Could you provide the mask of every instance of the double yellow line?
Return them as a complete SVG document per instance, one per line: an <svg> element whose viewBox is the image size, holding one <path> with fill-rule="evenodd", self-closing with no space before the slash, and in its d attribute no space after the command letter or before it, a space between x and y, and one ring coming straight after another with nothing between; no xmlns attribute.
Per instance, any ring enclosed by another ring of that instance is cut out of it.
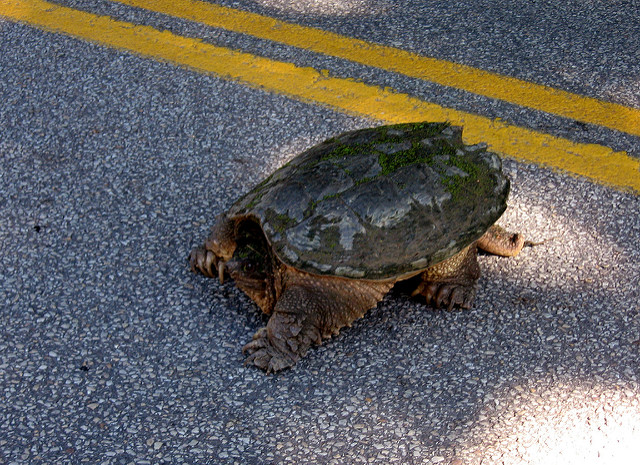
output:
<svg viewBox="0 0 640 465"><path fill-rule="evenodd" d="M602 145L580 143L511 125L499 120L445 108L405 94L348 79L335 78L324 72L221 47L146 26L136 25L38 0L1 0L0 15L48 30L62 33L206 72L313 103L320 103L341 111L393 123L424 120L446 120L465 126L464 135L466 143L486 142L492 150L517 159L538 163L590 178L622 189L640 191L640 161L624 152L616 152ZM640 136L640 110L602 101L448 62L422 56L394 48L370 43L321 30L287 23L268 17L194 0L115 0L125 4L314 51L449 86L554 114Z"/></svg>

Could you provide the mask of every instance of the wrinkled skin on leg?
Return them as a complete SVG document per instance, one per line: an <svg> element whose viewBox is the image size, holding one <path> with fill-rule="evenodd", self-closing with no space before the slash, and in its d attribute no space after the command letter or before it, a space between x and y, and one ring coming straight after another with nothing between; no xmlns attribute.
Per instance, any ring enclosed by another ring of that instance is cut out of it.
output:
<svg viewBox="0 0 640 465"><path fill-rule="evenodd" d="M509 257L517 255L525 244L524 238L519 234L510 233L495 224L478 240L452 257L425 270L421 275L422 280L411 295L423 295L427 302L437 307L446 307L449 311L456 307L467 309L471 308L476 294L476 284L481 274L477 261L477 249L479 248L491 254Z"/></svg>
<svg viewBox="0 0 640 465"><path fill-rule="evenodd" d="M477 262L477 250L475 242L452 257L429 268L421 274L421 281L417 288L413 291L412 296L420 294L425 297L426 301L436 307L446 307L449 311L456 307L468 309L472 306L476 292L475 285L480 276L480 269Z"/></svg>
<svg viewBox="0 0 640 465"><path fill-rule="evenodd" d="M322 340L337 334L342 327L351 326L352 322L364 315L367 310L375 306L392 286L393 282L370 282L308 275L289 268L287 272L285 289L278 300L266 327L259 330L242 350L249 354L246 363L253 364L270 373L293 366L307 351L313 344L320 345Z"/></svg>

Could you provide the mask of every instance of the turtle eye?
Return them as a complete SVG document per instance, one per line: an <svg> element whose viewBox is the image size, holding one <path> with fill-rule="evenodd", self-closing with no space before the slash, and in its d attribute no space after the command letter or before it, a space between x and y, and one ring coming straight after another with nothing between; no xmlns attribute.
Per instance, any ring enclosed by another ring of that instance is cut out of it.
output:
<svg viewBox="0 0 640 465"><path fill-rule="evenodd" d="M243 268L244 272L252 273L255 269L256 268L254 263L250 261L245 263Z"/></svg>

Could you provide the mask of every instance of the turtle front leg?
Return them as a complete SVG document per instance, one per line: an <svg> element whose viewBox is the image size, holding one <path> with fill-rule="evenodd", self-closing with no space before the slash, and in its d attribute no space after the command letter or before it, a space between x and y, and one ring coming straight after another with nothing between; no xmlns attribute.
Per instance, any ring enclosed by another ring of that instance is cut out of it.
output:
<svg viewBox="0 0 640 465"><path fill-rule="evenodd" d="M476 293L476 283L480 276L480 269L477 262L477 250L476 245L472 244L452 257L429 268L421 274L422 281L413 292L412 297L420 294L424 296L427 302L437 307L446 307L449 311L456 307L468 309L472 306Z"/></svg>
<svg viewBox="0 0 640 465"><path fill-rule="evenodd" d="M252 364L270 373L291 367L306 354L310 346L322 344L322 340L337 334L342 327L351 325L354 320L363 316L366 311L377 303L391 287L393 283L371 283L362 281L344 280L336 278L298 277L283 292L276 304L266 327L257 331L252 340L244 346L243 351L249 354L244 364Z"/></svg>
<svg viewBox="0 0 640 465"><path fill-rule="evenodd" d="M209 278L213 278L218 276L218 263L219 261L215 254L211 251L206 249L203 245L192 250L189 257L189 261L191 272L200 273Z"/></svg>
<svg viewBox="0 0 640 465"><path fill-rule="evenodd" d="M269 319L267 326L258 330L251 341L243 347L243 353L249 353L245 363L254 365L269 373L279 371L293 366L300 358L304 356L313 343L320 344L322 339L321 334L311 315L307 315L303 312L293 313L279 311L276 304L276 309ZM304 296L304 293L292 292L287 294L285 304Z"/></svg>

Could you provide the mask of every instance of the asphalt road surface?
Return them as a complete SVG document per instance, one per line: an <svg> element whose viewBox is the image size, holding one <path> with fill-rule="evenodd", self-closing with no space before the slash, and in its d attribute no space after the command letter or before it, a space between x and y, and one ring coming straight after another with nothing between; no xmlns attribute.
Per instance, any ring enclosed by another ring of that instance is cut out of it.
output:
<svg viewBox="0 0 640 465"><path fill-rule="evenodd" d="M317 97L298 96L186 65L109 45L104 38L84 39L64 30L69 24L45 27L0 8L0 464L45 463L163 464L397 463L406 464L628 464L640 454L640 189L634 188L640 172L618 167L581 177L564 168L562 156L550 155L545 167L509 152L503 164L512 182L510 206L500 223L544 244L526 249L517 258L479 257L483 272L473 310L446 312L394 291L350 328L311 351L293 369L269 376L244 364L241 348L267 319L232 283L220 284L189 272L188 252L206 236L214 218L243 193L302 150L340 132L383 123L389 117L343 108ZM621 106L632 112L640 110L640 20L637 2L444 2L367 0L295 2L225 1L229 7L510 76ZM613 116L589 123L316 52L111 2L68 0L59 5L209 43L340 78L343 87L361 83L535 131L578 144L579 160L591 146L605 147L633 167L640 155L639 133L613 128Z"/></svg>

